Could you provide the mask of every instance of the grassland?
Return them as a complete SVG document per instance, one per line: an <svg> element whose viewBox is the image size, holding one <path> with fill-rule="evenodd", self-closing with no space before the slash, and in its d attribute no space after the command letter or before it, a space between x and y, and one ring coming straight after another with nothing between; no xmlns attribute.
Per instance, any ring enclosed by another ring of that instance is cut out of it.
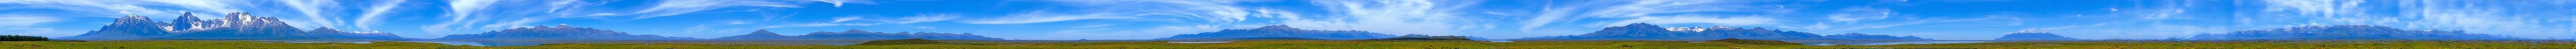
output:
<svg viewBox="0 0 2576 49"><path fill-rule="evenodd" d="M871 45L750 45L728 44L680 44L658 43L630 44L551 44L531 46L499 46L495 47L450 45L434 43L406 42L375 42L362 44L356 43L282 43L239 41L90 41L86 42L70 41L14 41L0 42L0 49L188 49L575 49L657 49L668 48L691 49L850 49L854 48L869 49L1740 49L1784 49L1807 48L1971 48L1998 49L2091 49L2114 48L2205 49L2305 49L2328 48L2385 49L2567 49L2576 48L2576 45L2569 45L2567 41L2541 41L2537 42L2521 41L2239 41L2217 42L2201 41L2195 42L2151 41L2071 41L2049 42L1998 42L1976 43L1876 45L1860 46L1843 45L1831 46L1784 45L1743 45L1723 43L1692 43L1677 41L1530 41L1508 42L1454 41L1344 41L1322 40L1272 40L1268 41L1239 41L1228 43L1173 43L1146 41L1065 42L1056 41L1042 42L1020 41L942 41L950 43L941 44Z"/></svg>

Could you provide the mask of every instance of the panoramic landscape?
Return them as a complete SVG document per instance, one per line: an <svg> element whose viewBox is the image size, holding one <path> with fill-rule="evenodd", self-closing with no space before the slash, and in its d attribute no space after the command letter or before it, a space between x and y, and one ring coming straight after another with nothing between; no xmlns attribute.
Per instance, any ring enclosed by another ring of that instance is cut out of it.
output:
<svg viewBox="0 0 2576 49"><path fill-rule="evenodd" d="M0 25L0 49L2320 49L2576 49L2576 15L2576 1L2562 0L2099 0L0 0Z"/></svg>

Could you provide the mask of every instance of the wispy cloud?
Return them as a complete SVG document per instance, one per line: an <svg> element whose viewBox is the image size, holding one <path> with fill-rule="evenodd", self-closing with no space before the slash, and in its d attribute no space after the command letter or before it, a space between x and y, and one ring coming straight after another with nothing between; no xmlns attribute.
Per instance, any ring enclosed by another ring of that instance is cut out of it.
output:
<svg viewBox="0 0 2576 49"><path fill-rule="evenodd" d="M1912 17L1907 17L1910 19L1900 19L1901 21L1861 21L1861 23L1868 23L1866 24L1855 24L1833 23L1817 23L1810 25L1798 26L1800 25L1787 25L1790 27L1784 27L1782 28L1795 29L1803 29L1803 31L1818 32L1837 32L1857 30L1868 29L1872 29L1892 27L1903 26L1910 26L1920 24L1943 23L1977 24L1975 25L1962 25L1940 26L1935 26L1938 27L1971 26L2015 26L2022 25L2024 19L2011 15L1988 15L1983 17L1966 18L1946 17L1935 17L1920 19L1911 19Z"/></svg>
<svg viewBox="0 0 2576 49"><path fill-rule="evenodd" d="M62 20L54 17L37 15L25 14L0 14L0 20L4 20L5 21L0 21L0 26L31 26L36 25L53 22L59 22Z"/></svg>
<svg viewBox="0 0 2576 49"><path fill-rule="evenodd" d="M995 18L978 20L962 21L963 23L976 24L1013 24L1034 23L1047 22L1066 21L1075 20L1098 19L1134 19L1139 17L1132 17L1133 15L1121 15L1100 13L1090 14L1060 14L1041 12L1031 12L1033 13L1012 14L1012 15Z"/></svg>
<svg viewBox="0 0 2576 49"><path fill-rule="evenodd" d="M1327 18L1313 19L1305 19L1283 20L1282 24L1303 29L1332 30L1351 30L1368 31L1392 34L1414 34L1437 35L1456 35L1464 32L1461 30L1488 28L1490 27L1481 23L1476 23L1486 20L1460 16L1463 12L1457 12L1457 11L1473 5L1476 1L1438 1L1416 0L1394 0L1372 1L1347 1L1317 1L1314 3L1326 7L1330 13L1321 14Z"/></svg>
<svg viewBox="0 0 2576 49"><path fill-rule="evenodd" d="M385 13L393 12L392 10L397 8L401 6L401 4L409 0L383 0L378 4L371 6L364 10L365 12L360 14L359 17L352 21L355 27L361 30L375 30L372 27L381 25L385 18L382 18Z"/></svg>
<svg viewBox="0 0 2576 49"><path fill-rule="evenodd" d="M702 11L732 8L760 9L769 8L800 8L791 2L806 2L802 0L794 1L746 0L674 0L656 1L646 4L631 4L639 7L628 7L624 8L614 7L599 7L603 6L622 6L630 4L610 4L593 1L558 0L450 0L448 4L447 13L443 14L448 21L426 26L448 26L446 27L427 27L423 28L426 32L441 33L450 33L458 31L483 30L492 30L516 27L528 27L548 21L563 20L570 18L581 20L602 20L614 22L635 20L658 17L702 12ZM559 14L561 13L585 13L583 14ZM759 12L757 11L743 11L747 12Z"/></svg>
<svg viewBox="0 0 2576 49"><path fill-rule="evenodd" d="M1855 21L1872 20L1883 19L1892 16L1896 14L1888 9L1879 8L1863 7L1857 7L1853 8L1846 8L1839 12L1841 13L1829 14L1827 15L1829 20L1832 22L1844 22L1846 23Z"/></svg>
<svg viewBox="0 0 2576 49"><path fill-rule="evenodd" d="M829 3L833 5L835 7L840 7L847 3L867 4L870 5L878 4L873 1L867 0L813 0L815 1Z"/></svg>
<svg viewBox="0 0 2576 49"><path fill-rule="evenodd" d="M146 8L146 6L163 6L174 5L157 2L131 1L127 0L12 0L10 1L0 1L0 4L22 5L19 7L0 7L0 10L29 9L62 9L67 11L55 12L46 12L44 13L64 14L91 15L85 17L121 17L121 15L147 15L147 17L176 17L177 13L182 10L157 9L151 8ZM207 9L211 11L215 9Z"/></svg>
<svg viewBox="0 0 2576 49"><path fill-rule="evenodd" d="M1598 0L1594 1L1574 1L1552 2L1542 5L1543 8L1537 9L1538 14L1527 18L1527 21L1521 21L1518 29L1521 32L1542 33L1569 34L1579 33L1581 32L1561 31L1546 31L1549 30L1562 30L1568 27L1574 28L1607 27L1602 25L1633 23L1647 22L1652 21L1664 23L1683 23L1687 22L1738 25L1771 24L1775 22L1763 21L1736 21L1730 22L1708 21L1677 21L1681 20L1717 19L1740 20L1774 20L1770 18L1760 17L1734 17L1728 18L1706 17L1698 17L1702 15L1695 15L1685 18L1670 18L1679 16L1669 14L1691 14L1699 12L1763 12L1762 9L1781 9L1779 8L1771 8L1773 5L1759 5L1743 3L1738 2L1759 2L1757 1L1738 1L1716 0L1645 0L1627 1ZM1624 22L1606 23L1597 22L1587 23L1579 22L1584 19L1606 19L1621 20ZM1577 24L1573 26L1555 25L1557 24ZM1677 20L1675 21L1659 21L1661 20ZM1559 28L1557 29L1544 29L1546 28ZM1654 19L1652 20L1640 20L1642 19Z"/></svg>
<svg viewBox="0 0 2576 49"><path fill-rule="evenodd" d="M1017 13L1001 18L972 21L967 21L967 23L978 24L1014 24L1065 21L1076 20L1099 19L1128 19L1147 18L1150 16L1171 16L1180 18L1169 18L1173 19L1202 20L1204 21L1170 21L1173 22L1196 23L1230 23L1239 22L1245 19L1252 12L1247 12L1246 8L1235 6L1237 2L1245 2L1236 0L1048 0L1058 2L1067 2L1076 7L1085 7L1088 9L1076 9L1069 11L1048 11L1044 10L1034 11L1027 13ZM1133 21L1150 21L1148 20L1130 20Z"/></svg>
<svg viewBox="0 0 2576 49"><path fill-rule="evenodd" d="M2484 1L2357 1L2335 0L2273 0L2257 2L2265 4L2248 4L2261 6L2263 11L2245 12L2240 13L2259 14L2267 15L2238 15L2237 28L2274 28L2300 26L2342 25L2379 25L2410 29L2431 30L2464 30L2470 33L2494 34L2533 38L2564 38L2571 34L2575 29L2560 27L2569 25L2551 23L2570 23L2568 22L2551 22L2547 20L2565 20L2557 17L2576 14L2556 14L2560 13L2570 13L2565 11L2576 11L2576 9L2564 9L2576 4L2566 3L2509 3L2513 2L2569 2L2571 1L2542 0ZM2386 5L2388 4L2410 4L2408 5ZM2379 10L2381 9L2395 9L2393 10Z"/></svg>
<svg viewBox="0 0 2576 49"><path fill-rule="evenodd" d="M849 21L856 20L864 19L865 17L869 17L867 16L844 16L840 17L836 17L831 21L826 23L836 23Z"/></svg>
<svg viewBox="0 0 2576 49"><path fill-rule="evenodd" d="M281 3L297 13L301 13L302 17L290 17L293 18L306 18L300 21L303 22L286 22L292 25L302 26L309 27L319 27L338 26L342 25L345 20L339 19L333 16L322 16L325 14L338 14L337 12L329 13L321 12L325 10L329 10L338 11L340 8L323 8L326 7L338 7L336 1L326 0L274 0ZM297 21L295 20L284 20L287 21Z"/></svg>
<svg viewBox="0 0 2576 49"><path fill-rule="evenodd" d="M52 28L36 27L32 27L36 25L41 25L47 23L57 22L61 22L62 20L58 18L54 17L37 15L23 14L0 14L0 31L11 32L13 33L7 33L7 35L32 35L39 36L60 37L64 37L60 35L64 35L79 34L76 32L62 32L59 30L55 30Z"/></svg>
<svg viewBox="0 0 2576 49"><path fill-rule="evenodd" d="M1728 25L1753 25L1774 24L1778 24L1779 20L1773 18L1761 17L1746 16L1740 17L1726 17L1704 16L1650 16L1648 17L1636 17L1635 19L1631 19L1612 22L1606 24L1616 24L1639 23L1666 24L1692 24L1703 23L1707 24ZM1614 25L1600 25L1603 26L1616 26Z"/></svg>
<svg viewBox="0 0 2576 49"><path fill-rule="evenodd" d="M908 26L903 28L909 28L924 29L936 29L936 27L922 26Z"/></svg>
<svg viewBox="0 0 2576 49"><path fill-rule="evenodd" d="M958 19L956 18L960 17L954 14L921 14L919 15L890 20L884 20L889 23L900 24L908 24L912 23L929 22L933 22L944 21L954 19Z"/></svg>
<svg viewBox="0 0 2576 49"><path fill-rule="evenodd" d="M808 23L804 24L793 24L779 25L765 26L760 28L773 28L792 27L813 27L832 26L871 26L881 24L883 23Z"/></svg>
<svg viewBox="0 0 2576 49"><path fill-rule="evenodd" d="M1109 26L1120 25L1118 24L1094 24L1090 25L1085 25L1081 26L1069 27L1067 28L1089 28L1104 27Z"/></svg>
<svg viewBox="0 0 2576 49"><path fill-rule="evenodd" d="M827 22L816 23L800 24L791 24L781 25L765 26L761 28L771 28L794 27L812 27L835 26L868 26L888 24L907 24L927 22L938 22L961 18L960 16L953 14L915 14L917 15L899 18L883 19L870 19L862 18L866 16L851 16L837 17ZM931 27L906 27L909 28L913 28L928 29ZM863 22L858 22L842 23L844 22L848 22L851 21L861 21ZM866 21L876 21L874 22L864 22Z"/></svg>
<svg viewBox="0 0 2576 49"><path fill-rule="evenodd" d="M639 16L631 19L641 19L657 17L691 13L722 8L730 8L733 6L748 6L771 7L788 7L792 8L798 6L788 6L791 5L797 5L797 4L777 2L765 1L734 0L664 0L657 3L654 6L631 13L629 14L643 14Z"/></svg>

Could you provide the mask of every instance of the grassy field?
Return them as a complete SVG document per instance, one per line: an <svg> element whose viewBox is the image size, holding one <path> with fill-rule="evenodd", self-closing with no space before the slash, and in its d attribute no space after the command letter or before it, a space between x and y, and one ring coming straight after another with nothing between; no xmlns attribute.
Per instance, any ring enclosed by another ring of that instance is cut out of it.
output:
<svg viewBox="0 0 2576 49"><path fill-rule="evenodd" d="M2183 49L2299 49L2332 48L2399 49L2524 49L2528 48L2547 49L2576 49L2576 45L2570 45L2565 41L2527 42L2477 41L2260 41L2234 42L2166 42L2144 41L2092 41L2070 42L2001 42L1938 44L1914 44L1851 46L1847 45L1829 46L1785 45L1742 45L1722 43L1692 43L1677 41L1530 41L1508 42L1454 41L1339 41L1317 40L1275 40L1273 41L1239 41L1228 43L1174 43L1143 41L1103 42L1028 42L1006 41L942 41L950 43L944 44L874 45L752 45L728 44L552 44L529 46L504 46L494 47L451 45L415 42L377 42L361 44L355 43L281 43L238 41L93 41L85 42L63 41L12 41L0 42L0 49L183 49L560 49L571 48L594 49L654 49L669 48L692 49L839 49L860 48L925 49L1738 49L1840 48L1975 48L1998 49L2086 49L2109 48L2160 48Z"/></svg>

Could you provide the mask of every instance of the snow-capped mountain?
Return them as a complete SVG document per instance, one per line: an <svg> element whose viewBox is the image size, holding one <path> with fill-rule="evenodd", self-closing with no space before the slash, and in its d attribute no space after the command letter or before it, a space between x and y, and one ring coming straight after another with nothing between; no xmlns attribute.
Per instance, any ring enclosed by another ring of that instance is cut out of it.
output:
<svg viewBox="0 0 2576 49"><path fill-rule="evenodd" d="M129 16L117 19L116 21L107 26L102 27L101 30L91 32L81 35L65 37L59 37L63 39L86 40L123 40L156 39L195 40L282 40L305 39L378 39L382 40L403 39L414 39L412 38L401 38L388 33L374 32L362 33L342 31L325 27L318 28L311 31L305 31L286 24L273 17L263 17L253 16L247 13L237 12L227 14L219 19L200 19L190 13L184 13L172 22L158 22L150 20L150 18L141 16Z"/></svg>

